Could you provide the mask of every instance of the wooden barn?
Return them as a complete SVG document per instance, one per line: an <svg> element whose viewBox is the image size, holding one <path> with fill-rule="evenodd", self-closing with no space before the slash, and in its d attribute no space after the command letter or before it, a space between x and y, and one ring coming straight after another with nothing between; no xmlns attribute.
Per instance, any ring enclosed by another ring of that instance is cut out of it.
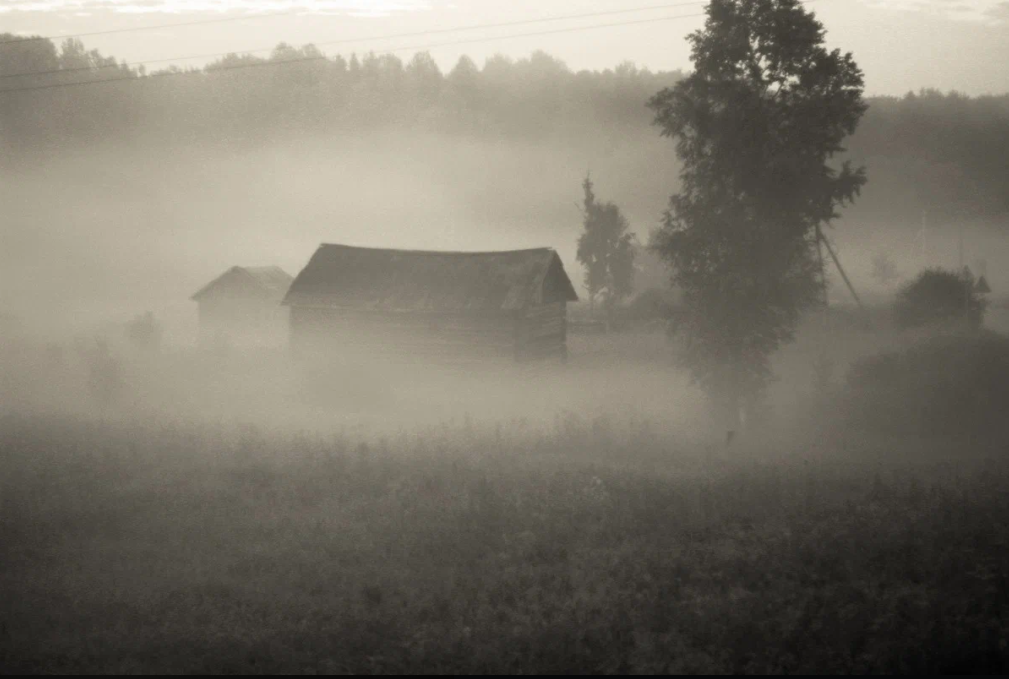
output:
<svg viewBox="0 0 1009 679"><path fill-rule="evenodd" d="M198 303L199 332L201 343L213 343L223 341L238 346L283 344L287 331L287 310L280 305L293 277L278 267L242 267L234 266L202 288L190 298Z"/></svg>
<svg viewBox="0 0 1009 679"><path fill-rule="evenodd" d="M557 252L549 248L493 252L451 252L381 249L322 244L292 283L282 303L290 308L290 344L295 353L335 352L340 356L443 362L524 361L532 359L566 359L566 303L578 299Z"/></svg>

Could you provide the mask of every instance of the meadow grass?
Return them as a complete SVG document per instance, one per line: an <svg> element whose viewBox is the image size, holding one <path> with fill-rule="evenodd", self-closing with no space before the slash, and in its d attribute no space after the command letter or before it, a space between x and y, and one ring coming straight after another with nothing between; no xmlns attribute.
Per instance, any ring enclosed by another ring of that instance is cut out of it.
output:
<svg viewBox="0 0 1009 679"><path fill-rule="evenodd" d="M1009 671L1009 475L1000 457L933 441L929 455L880 439L752 441L735 450L711 450L639 420L559 416L551 424L469 423L390 432L385 436L269 432L247 427L7 413L0 420L2 503L0 537L0 667L6 673L630 673L913 673L992 673Z"/></svg>
<svg viewBox="0 0 1009 679"><path fill-rule="evenodd" d="M1009 472L1001 430L985 438L860 431L837 401L812 399L806 386L821 340L812 332L779 358L778 423L743 436L728 450L699 421L703 405L672 365L670 348L660 333L572 337L567 369L434 378L432 372L321 374L335 393L304 395L304 376L279 356L122 355L123 390L117 402L103 406L90 402L84 367L25 345L5 344L0 438L0 671L40 673L673 673L916 672L994 673L1009 670ZM842 363L885 348L879 332L851 322ZM371 389L394 376L392 389Z"/></svg>

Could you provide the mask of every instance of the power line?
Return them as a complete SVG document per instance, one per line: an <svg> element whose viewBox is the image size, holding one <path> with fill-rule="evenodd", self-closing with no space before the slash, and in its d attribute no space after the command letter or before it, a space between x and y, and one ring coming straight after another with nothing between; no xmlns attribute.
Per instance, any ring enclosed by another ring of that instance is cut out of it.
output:
<svg viewBox="0 0 1009 679"><path fill-rule="evenodd" d="M451 28L393 34L360 38L353 38L314 43L317 46L328 46L415 37L484 29L510 27L556 21L578 19L683 7L707 4L707 0L694 1L615 10L556 16L496 23L471 25ZM207 59L223 57L236 52L225 52L156 59L134 62L132 66L138 66L196 59ZM98 70L89 66L66 69L53 69L49 70L0 75L0 79L35 76ZM275 47L266 47L249 50L243 50L241 54L249 54L272 51ZM118 68L123 65L115 64L96 68Z"/></svg>
<svg viewBox="0 0 1009 679"><path fill-rule="evenodd" d="M526 37L539 36L595 29L641 24L706 16L705 12L696 14L670 16L594 25L523 33L485 38L470 39L397 48L376 52L376 54L391 54L404 51L417 51L449 46L478 43ZM147 81L153 78L183 75L190 75L192 71L166 71L139 77L112 78L66 83L57 83L37 86L0 89L0 94L92 85L111 82L130 82ZM277 61L266 61L217 67L207 72L214 73L225 71L259 67L285 65L315 61L328 60L327 56L321 55Z"/></svg>
<svg viewBox="0 0 1009 679"><path fill-rule="evenodd" d="M30 36L4 40L0 41L0 46L9 44L48 40L68 39L93 36L169 28L181 27L237 21L242 20L290 15L295 14L299 10L288 10L284 11L213 19L197 20L184 22L115 29L66 35L44 36Z"/></svg>

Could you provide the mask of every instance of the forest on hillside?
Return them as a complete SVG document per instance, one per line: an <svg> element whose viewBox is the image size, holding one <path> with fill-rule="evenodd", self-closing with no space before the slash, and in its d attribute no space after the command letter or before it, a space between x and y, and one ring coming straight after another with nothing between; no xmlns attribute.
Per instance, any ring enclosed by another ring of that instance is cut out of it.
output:
<svg viewBox="0 0 1009 679"><path fill-rule="evenodd" d="M406 62L393 54L326 56L313 46L278 45L269 57L231 54L202 68L150 71L130 66L70 39L58 46L48 39L27 39L7 34L0 63L0 136L8 159L44 156L47 150L117 141L170 144L211 141L223 146L250 147L288 135L414 130L505 141L547 142L559 148L577 149L602 138L612 145L661 144L644 102L683 75L678 72L652 72L627 62L603 71L574 71L542 50L518 60L496 55L480 66L466 56L445 74L428 53L418 53ZM854 216L889 222L916 222L925 208L939 220L953 218L1006 224L1009 202L1009 94L976 97L926 90L901 97L875 97L848 147L848 157L869 167L871 192L855 205Z"/></svg>

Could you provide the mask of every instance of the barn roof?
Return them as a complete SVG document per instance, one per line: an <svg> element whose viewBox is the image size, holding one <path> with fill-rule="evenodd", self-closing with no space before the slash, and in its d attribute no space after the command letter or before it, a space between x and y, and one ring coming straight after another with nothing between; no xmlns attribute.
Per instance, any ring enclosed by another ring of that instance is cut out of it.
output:
<svg viewBox="0 0 1009 679"><path fill-rule="evenodd" d="M190 298L196 302L214 292L222 292L226 290L251 290L261 294L266 299L281 300L293 280L292 276L277 266L255 267L241 267L235 266L228 270L206 285Z"/></svg>
<svg viewBox="0 0 1009 679"><path fill-rule="evenodd" d="M330 307L400 311L465 312L519 310L530 304L558 301L576 301L577 296L556 252L549 248L491 252L452 252L366 248L323 243L292 283L282 304L292 306Z"/></svg>

